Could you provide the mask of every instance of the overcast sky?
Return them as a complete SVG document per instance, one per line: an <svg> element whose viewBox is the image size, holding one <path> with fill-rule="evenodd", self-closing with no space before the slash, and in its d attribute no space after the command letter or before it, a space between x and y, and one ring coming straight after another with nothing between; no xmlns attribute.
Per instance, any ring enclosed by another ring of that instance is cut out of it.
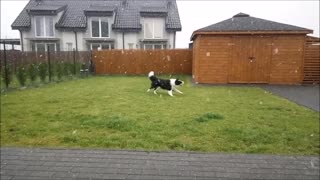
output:
<svg viewBox="0 0 320 180"><path fill-rule="evenodd" d="M230 1L213 1L177 0L178 8L182 26L182 31L177 33L177 39L176 44L177 48L187 48L189 43L192 32L203 27L225 20L240 12L248 14L254 17L260 18L307 28L314 30L313 36L319 37L319 0L299 1ZM19 32L11 30L11 24L28 2L28 0L1 0L1 38L19 38Z"/></svg>

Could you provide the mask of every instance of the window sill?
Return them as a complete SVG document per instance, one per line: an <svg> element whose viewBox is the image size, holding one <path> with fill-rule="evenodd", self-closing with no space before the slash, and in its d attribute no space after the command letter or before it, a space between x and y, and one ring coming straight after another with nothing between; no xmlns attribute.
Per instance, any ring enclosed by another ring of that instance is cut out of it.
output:
<svg viewBox="0 0 320 180"><path fill-rule="evenodd" d="M141 39L140 42L168 42L168 39Z"/></svg>
<svg viewBox="0 0 320 180"><path fill-rule="evenodd" d="M60 39L59 38L51 37L36 37L32 38L25 38L26 40L37 41L59 41Z"/></svg>
<svg viewBox="0 0 320 180"><path fill-rule="evenodd" d="M82 38L85 40L89 42L113 42L116 40L112 38L102 37L103 38L98 37L100 38L94 37L90 38Z"/></svg>

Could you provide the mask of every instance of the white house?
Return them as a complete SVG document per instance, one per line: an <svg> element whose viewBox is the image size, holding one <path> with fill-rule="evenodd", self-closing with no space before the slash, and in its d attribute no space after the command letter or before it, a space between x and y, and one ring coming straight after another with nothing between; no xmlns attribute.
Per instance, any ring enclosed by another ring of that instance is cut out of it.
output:
<svg viewBox="0 0 320 180"><path fill-rule="evenodd" d="M171 49L175 48L176 32L181 30L181 25L177 5L175 0L80 0L30 0L30 1L12 24L12 29L20 31L21 47L22 51L45 51L49 48L55 51L70 51L74 49L82 51L97 49Z"/></svg>

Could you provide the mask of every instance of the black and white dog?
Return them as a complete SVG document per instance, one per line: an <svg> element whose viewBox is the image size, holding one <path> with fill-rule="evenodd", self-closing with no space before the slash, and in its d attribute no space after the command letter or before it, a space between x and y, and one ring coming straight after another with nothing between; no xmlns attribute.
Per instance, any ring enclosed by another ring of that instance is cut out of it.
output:
<svg viewBox="0 0 320 180"><path fill-rule="evenodd" d="M156 90L157 91L159 87L165 90L167 90L169 95L172 96L173 96L173 91L175 91L181 94L184 94L175 87L180 86L181 86L185 83L184 82L178 79L162 79L158 78L155 76L153 71L150 72L149 72L148 76L151 81L151 87L146 91L148 92L152 89L154 89L154 94L157 94Z"/></svg>

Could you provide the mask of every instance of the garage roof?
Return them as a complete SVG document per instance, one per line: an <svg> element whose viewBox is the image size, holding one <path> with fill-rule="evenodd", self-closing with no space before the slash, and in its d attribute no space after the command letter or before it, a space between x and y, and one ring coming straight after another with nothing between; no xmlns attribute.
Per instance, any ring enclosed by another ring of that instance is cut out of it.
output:
<svg viewBox="0 0 320 180"><path fill-rule="evenodd" d="M250 15L243 13L239 13L228 19L206 27L196 30L193 34L191 38L192 40L195 35L200 34L242 34L261 33L263 32L268 33L272 32L273 33L302 33L306 34L314 32L313 31L309 29L291 25L276 22L258 18L254 17L251 17Z"/></svg>

